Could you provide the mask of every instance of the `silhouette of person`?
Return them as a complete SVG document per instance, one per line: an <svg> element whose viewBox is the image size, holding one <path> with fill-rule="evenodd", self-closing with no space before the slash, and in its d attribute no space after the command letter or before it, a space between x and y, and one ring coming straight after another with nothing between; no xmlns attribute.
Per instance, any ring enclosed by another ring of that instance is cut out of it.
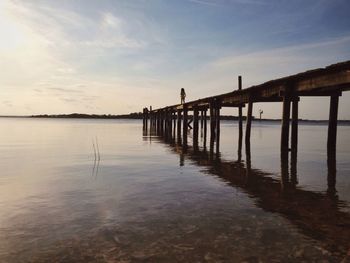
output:
<svg viewBox="0 0 350 263"><path fill-rule="evenodd" d="M180 94L181 100L181 104L184 104L185 103L185 99L186 95L184 88L181 88L181 93Z"/></svg>

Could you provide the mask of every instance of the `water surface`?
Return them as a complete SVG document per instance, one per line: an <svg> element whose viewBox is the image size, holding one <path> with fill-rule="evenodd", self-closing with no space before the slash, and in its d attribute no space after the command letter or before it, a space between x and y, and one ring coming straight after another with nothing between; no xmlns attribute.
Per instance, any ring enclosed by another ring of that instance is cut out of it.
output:
<svg viewBox="0 0 350 263"><path fill-rule="evenodd" d="M286 175L282 168L279 151L280 127L278 123L253 122L250 163L243 153L242 160L238 162L237 149L237 122L222 122L220 145L220 153L211 153L209 148L203 148L203 137L199 142L199 147L192 147L192 133L189 134L189 145L185 148L172 139L142 132L142 120L90 120L2 118L0 122L1 135L0 154L0 262L304 262L339 262L345 258L350 246L350 176L350 151L350 126L338 126L337 171L329 171L327 165L326 146L327 126L303 124L299 125L299 147L296 173ZM329 182L330 175L337 180L335 186Z"/></svg>

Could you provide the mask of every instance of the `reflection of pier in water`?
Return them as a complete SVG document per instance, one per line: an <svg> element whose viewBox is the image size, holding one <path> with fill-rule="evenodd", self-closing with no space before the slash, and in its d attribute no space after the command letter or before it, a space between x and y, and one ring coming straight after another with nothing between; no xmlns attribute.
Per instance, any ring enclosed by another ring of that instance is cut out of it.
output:
<svg viewBox="0 0 350 263"><path fill-rule="evenodd" d="M346 203L338 200L335 187L335 159L328 158L328 188L326 193L315 192L297 188L297 153L292 151L291 158L291 166L289 170L289 163L288 156L281 155L281 179L279 180L272 178L269 173L253 168L251 162L249 144L246 153L246 162L242 161L240 151L238 161L228 161L221 158L219 151L213 151L219 149L218 142L209 144L209 150L206 146L206 136L204 136L200 147L198 141L194 140L192 146L182 143L181 138L172 134L157 137L157 133L155 129L144 130L144 140L157 140L165 143L173 153L179 154L180 162L180 166L183 166L186 159L189 160L196 165L205 167L208 174L217 176L233 187L241 189L251 197L255 199L255 204L264 210L270 212L277 213L287 219L305 234L310 237L322 242L326 249L345 254L350 242L350 214L341 210L341 206L345 207Z"/></svg>

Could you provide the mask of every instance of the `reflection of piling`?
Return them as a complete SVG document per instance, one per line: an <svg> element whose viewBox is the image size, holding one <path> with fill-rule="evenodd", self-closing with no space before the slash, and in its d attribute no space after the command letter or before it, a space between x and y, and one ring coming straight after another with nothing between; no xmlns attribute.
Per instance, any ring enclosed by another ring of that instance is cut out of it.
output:
<svg viewBox="0 0 350 263"><path fill-rule="evenodd" d="M246 156L246 176L249 177L251 173L251 153L250 142L248 142L250 141L246 142L245 146Z"/></svg>
<svg viewBox="0 0 350 263"><path fill-rule="evenodd" d="M336 192L336 156L333 154L328 154L327 159L327 165L328 169L327 182L328 187L327 189L327 193L332 196L335 196Z"/></svg>
<svg viewBox="0 0 350 263"><path fill-rule="evenodd" d="M284 190L287 188L289 181L289 175L288 152L282 151L281 154L281 189Z"/></svg>
<svg viewBox="0 0 350 263"><path fill-rule="evenodd" d="M322 233L323 239L323 247L336 251L341 255L346 254L350 238L350 229L344 226L349 226L349 216L343 209L343 202L338 200L333 186L335 177L331 174L335 169L334 162L329 163L329 191L327 195L321 192L308 190L301 188L291 189L288 187L281 190L281 183L272 176L273 174L252 167L250 155L250 150L247 151L246 168L242 162L230 161L226 161L220 158L220 155L213 155L205 149L196 149L189 146L186 149L178 145L167 142L170 147L166 147L173 153L179 154L179 165L183 166L187 164L187 160L191 166L205 167L206 174L211 175L223 181L236 189L240 189L254 199L254 203L260 208L268 212L272 211L283 217L305 235L313 238L315 233ZM282 187L288 185L288 159L282 158L281 160L282 178L285 183ZM246 178L242 175L248 174ZM144 139L148 140L149 136Z"/></svg>

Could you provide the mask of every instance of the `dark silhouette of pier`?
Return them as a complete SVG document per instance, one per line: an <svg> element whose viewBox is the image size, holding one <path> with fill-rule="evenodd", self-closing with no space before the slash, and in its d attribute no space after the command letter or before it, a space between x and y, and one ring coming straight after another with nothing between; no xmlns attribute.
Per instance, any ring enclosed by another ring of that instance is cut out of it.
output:
<svg viewBox="0 0 350 263"><path fill-rule="evenodd" d="M336 146L339 98L344 91L350 90L350 61L349 61L274 80L242 90L242 78L238 76L238 87L236 91L152 110L144 108L143 115L144 140L152 140L153 136L168 144L172 152L179 154L181 166L187 158L197 165L207 167L207 173L220 177L230 185L241 189L255 199L257 206L267 211L277 213L286 218L308 236L321 241L328 250L340 252L345 257L350 241L350 215L340 209L347 203L339 200L336 191ZM327 191L320 193L297 188L298 179L297 170L298 135L298 105L301 96L330 97L330 105L328 125L327 154L328 175L327 180ZM277 102L282 103L280 148L281 156L281 180L273 179L268 173L252 168L251 161L250 140L253 105L262 102ZM236 161L226 161L221 159L220 150L220 110L224 107L238 107L238 129L239 133L237 147L238 154ZM193 145L188 145L189 122L193 122ZM245 161L242 161L243 127L243 120L245 120ZM247 107L247 116L243 116L242 111L243 107ZM201 146L198 139L199 134L202 138ZM194 113L190 117L189 112Z"/></svg>
<svg viewBox="0 0 350 263"><path fill-rule="evenodd" d="M325 68L317 69L278 79L244 89L242 89L242 78L238 76L238 90L231 92L184 103L168 106L162 108L151 110L144 108L143 113L143 124L146 129L150 126L155 128L159 133L168 135L174 133L177 129L177 134L181 135L183 144L187 145L187 133L189 126L189 121L193 122L193 132L194 142L198 138L199 130L199 122L206 135L207 131L207 113L209 109L210 144L220 140L220 110L224 107L234 107L238 108L238 130L239 128L238 151L241 155L243 136L243 119L242 108L247 107L246 125L245 132L245 141L246 145L250 145L251 123L253 118L252 113L254 103L269 102L278 102L282 103L282 113L280 146L282 158L286 158L291 150L291 158L296 155L298 144L298 105L301 96L325 96L330 97L330 104L327 145L327 149L329 160L332 163L336 153L337 122L338 116L338 108L339 98L342 94L342 92L350 90L350 61L343 62L331 65ZM188 117L191 110L193 113L192 118ZM291 136L289 135L290 127L291 121ZM219 143L216 143L218 149L219 151Z"/></svg>

